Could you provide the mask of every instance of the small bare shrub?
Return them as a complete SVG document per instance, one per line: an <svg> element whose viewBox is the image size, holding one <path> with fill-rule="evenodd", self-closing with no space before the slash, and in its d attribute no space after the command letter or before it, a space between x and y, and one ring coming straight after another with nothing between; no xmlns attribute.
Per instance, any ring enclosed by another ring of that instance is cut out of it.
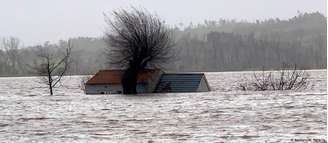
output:
<svg viewBox="0 0 328 143"><path fill-rule="evenodd" d="M244 91L249 90L263 91L268 90L297 90L306 87L308 83L308 79L309 75L306 71L297 69L296 64L292 67L286 64L283 64L282 68L278 71L265 71L264 68L260 74L258 73L254 73L253 75L253 79L250 81L243 83L239 84L239 88Z"/></svg>

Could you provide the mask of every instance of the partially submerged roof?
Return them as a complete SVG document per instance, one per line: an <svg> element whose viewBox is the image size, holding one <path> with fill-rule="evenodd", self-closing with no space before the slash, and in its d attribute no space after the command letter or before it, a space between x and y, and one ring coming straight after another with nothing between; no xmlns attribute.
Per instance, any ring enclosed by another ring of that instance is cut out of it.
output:
<svg viewBox="0 0 328 143"><path fill-rule="evenodd" d="M124 72L123 70L100 70L89 80L85 83L88 85L101 84L121 84L121 78ZM154 75L156 75L160 73L160 70L158 69L144 69L138 76L138 83L144 83L151 79Z"/></svg>
<svg viewBox="0 0 328 143"><path fill-rule="evenodd" d="M207 81L204 74L202 73L166 73L162 75L156 87L155 92L193 92L202 91L199 89L203 87L200 87L202 83L206 84L205 91L208 91L209 89Z"/></svg>

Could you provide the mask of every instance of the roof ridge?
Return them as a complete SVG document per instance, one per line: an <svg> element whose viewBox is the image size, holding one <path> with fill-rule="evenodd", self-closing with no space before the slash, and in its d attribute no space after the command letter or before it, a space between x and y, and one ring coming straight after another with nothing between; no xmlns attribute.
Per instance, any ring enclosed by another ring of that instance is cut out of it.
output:
<svg viewBox="0 0 328 143"><path fill-rule="evenodd" d="M97 71L123 71L126 69L100 69ZM156 70L163 71L161 69L142 69L145 70L155 70L158 71Z"/></svg>
<svg viewBox="0 0 328 143"><path fill-rule="evenodd" d="M87 84L120 84L121 82L121 78L123 74L124 70L116 69L101 69L103 70L99 70L91 79L87 81ZM161 70L159 69L147 69L143 72L140 72L137 81L139 83L145 82L154 76L161 73Z"/></svg>
<svg viewBox="0 0 328 143"><path fill-rule="evenodd" d="M199 73L201 72L197 73L192 73L194 72L188 73L183 72L179 73L180 72L174 73L170 72L166 72L163 74L179 74L192 75L204 75L204 73Z"/></svg>

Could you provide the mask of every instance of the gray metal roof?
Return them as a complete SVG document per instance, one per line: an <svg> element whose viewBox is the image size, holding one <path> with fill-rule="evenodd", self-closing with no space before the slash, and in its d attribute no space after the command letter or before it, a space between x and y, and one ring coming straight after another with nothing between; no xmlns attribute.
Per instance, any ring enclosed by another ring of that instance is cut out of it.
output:
<svg viewBox="0 0 328 143"><path fill-rule="evenodd" d="M202 78L203 78L204 74L194 73L182 73L184 74L178 73L164 73L161 77L155 89L155 92L196 92L198 88Z"/></svg>

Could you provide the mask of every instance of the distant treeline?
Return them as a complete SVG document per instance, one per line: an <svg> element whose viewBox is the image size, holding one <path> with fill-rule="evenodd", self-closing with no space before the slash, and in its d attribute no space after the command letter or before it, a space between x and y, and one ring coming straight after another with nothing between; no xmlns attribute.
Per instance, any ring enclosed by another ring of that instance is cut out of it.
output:
<svg viewBox="0 0 328 143"><path fill-rule="evenodd" d="M203 24L184 26L184 29L176 27L172 28L172 33L175 39L175 45L174 50L175 58L170 65L166 66L167 70L182 71L221 71L244 70L252 70L259 69L263 67L272 69L279 68L283 63L296 64L300 67L308 69L313 69L326 68L327 47L326 42L327 37L326 18L322 13L303 13L287 20L274 19L270 19L262 21L251 22L230 20L206 21ZM0 76L16 76L33 75L29 69L29 65L33 64L36 59L33 51L39 46L44 46L53 47L54 51L54 55L61 53L55 51L61 49L65 45L65 41L60 41L55 44L45 43L46 44L27 47L20 47L18 38L4 38L0 44ZM73 46L71 67L69 73L72 74L94 74L98 69L110 68L104 53L106 46L102 38L94 38L81 37L72 39Z"/></svg>

